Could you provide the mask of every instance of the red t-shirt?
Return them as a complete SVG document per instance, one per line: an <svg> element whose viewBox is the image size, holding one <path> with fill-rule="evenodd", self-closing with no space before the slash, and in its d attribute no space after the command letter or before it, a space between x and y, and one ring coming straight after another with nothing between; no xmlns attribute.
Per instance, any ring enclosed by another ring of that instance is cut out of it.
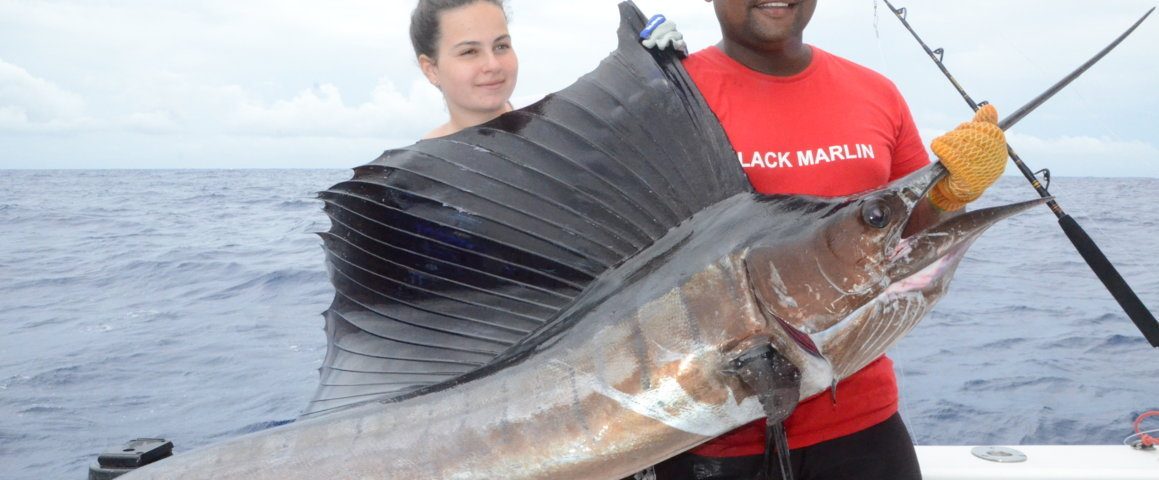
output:
<svg viewBox="0 0 1159 480"><path fill-rule="evenodd" d="M894 85L881 74L812 46L813 60L803 72L785 78L758 73L733 60L716 47L708 47L684 60L685 68L721 122L753 187L760 193L844 196L878 188L925 166L930 162L906 103ZM897 387L891 361L883 356L838 384L836 404L828 390L801 403L785 423L791 449L799 448L855 433L886 420L897 411ZM713 457L755 455L764 452L764 419L728 433L692 450L696 454Z"/></svg>

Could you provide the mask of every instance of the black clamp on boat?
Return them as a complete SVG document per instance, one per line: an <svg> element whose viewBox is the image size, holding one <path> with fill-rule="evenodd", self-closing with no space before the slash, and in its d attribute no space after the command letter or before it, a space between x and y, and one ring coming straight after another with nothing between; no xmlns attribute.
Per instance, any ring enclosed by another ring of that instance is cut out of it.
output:
<svg viewBox="0 0 1159 480"><path fill-rule="evenodd" d="M116 478L138 468L168 457L172 455L173 445L171 441L155 438L139 438L130 441L122 446L107 450L99 455L97 463L90 466L88 480L107 480Z"/></svg>

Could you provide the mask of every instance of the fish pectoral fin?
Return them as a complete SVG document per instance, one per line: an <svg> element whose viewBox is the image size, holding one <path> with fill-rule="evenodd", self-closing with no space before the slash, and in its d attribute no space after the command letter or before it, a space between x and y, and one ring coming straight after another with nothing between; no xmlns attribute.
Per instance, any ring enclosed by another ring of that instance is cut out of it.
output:
<svg viewBox="0 0 1159 480"><path fill-rule="evenodd" d="M781 354L767 341L741 352L731 360L728 371L734 374L750 389L756 393L770 423L782 421L792 413L799 401L801 376L800 371L790 360Z"/></svg>
<svg viewBox="0 0 1159 480"><path fill-rule="evenodd" d="M738 376L742 382L756 393L766 415L766 440L762 478L772 480L793 480L789 455L788 442L783 423L795 409L800 397L800 371L792 362L773 347L770 343L766 342L744 350L730 362L731 372Z"/></svg>

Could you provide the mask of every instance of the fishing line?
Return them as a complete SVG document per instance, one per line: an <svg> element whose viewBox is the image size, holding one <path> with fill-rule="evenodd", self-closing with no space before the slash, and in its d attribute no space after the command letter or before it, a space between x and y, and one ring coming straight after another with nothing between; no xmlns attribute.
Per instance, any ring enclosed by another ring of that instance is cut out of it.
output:
<svg viewBox="0 0 1159 480"><path fill-rule="evenodd" d="M1074 136L1056 136L1052 138L1047 136L1038 137L1047 147L1069 140L1087 138L1099 143L1105 140L1122 143L1122 138L1112 125L1116 123L1109 120L1104 108L1100 108L1099 104L1086 95L1082 88L1071 88L1070 93L1075 103L1081 108L1077 109L1092 118L1083 122L1081 132ZM1010 50L1019 56L1032 73L1036 73L1043 78L1052 78L1055 74L1047 68L1032 54L1025 53L1024 49L1016 46ZM1092 125L1098 125L1105 137L1098 139L1088 127ZM1096 223L1093 230L1097 231L1106 238L1105 234ZM1083 220L1088 221L1094 220L1088 216ZM1092 85L1097 85L1098 81L1090 81ZM1087 164L1098 164L1094 160ZM1076 86L1081 85L1076 81ZM1079 219L1079 215L1074 215Z"/></svg>
<svg viewBox="0 0 1159 480"><path fill-rule="evenodd" d="M925 438L925 432L918 428L918 423L910 420L909 414L914 411L909 402L909 395L900 394L907 390L911 384L908 380L908 375L904 368L895 368L898 377L899 403L899 413L911 434L915 438ZM873 18L872 22L874 31L876 49L883 69L891 74L891 78L895 72L883 48L879 26L879 0L873 0Z"/></svg>
<svg viewBox="0 0 1159 480"><path fill-rule="evenodd" d="M1107 119L1106 114L1102 113L1105 109L1101 108L1099 104L1091 99L1080 88L1074 90L1074 94L1081 107L1080 111L1090 114L1094 118L1083 123L1086 126L1093 124L1098 125L1102 127L1103 133L1107 135L1106 139L1112 140L1117 143L1123 143L1122 137L1118 133L1112 126L1112 122ZM1100 140L1092 136L1096 141ZM1088 137L1090 132L1087 132ZM1098 87L1102 89L1105 87Z"/></svg>
<svg viewBox="0 0 1159 480"><path fill-rule="evenodd" d="M893 70L885 53L883 48L879 29L878 0L873 0L873 28L876 42L875 43L880 62L883 66L883 70L892 74Z"/></svg>
<svg viewBox="0 0 1159 480"><path fill-rule="evenodd" d="M1082 88L1072 88L1071 93L1076 104L1080 106L1078 110L1092 117L1089 121L1083 122L1083 126L1098 125L1105 137L1101 139L1094 136L1088 128L1084 128L1077 138L1086 137L1100 143L1104 140L1108 140L1123 144L1122 136L1113 127L1114 122L1110 122L1104 110L1100 105L1085 94ZM1022 64L1027 66L1031 72L1039 74L1043 78L1051 78L1054 74L1033 54L1027 54L1024 49L1015 45L1008 49L1022 59ZM1065 141L1067 137L1060 137L1056 136L1052 139L1044 136L1039 138L1045 145L1056 144L1061 141ZM1098 81L1091 81L1091 85L1097 85Z"/></svg>
<svg viewBox="0 0 1159 480"><path fill-rule="evenodd" d="M874 0L873 5L873 25L876 38L877 36L879 47L880 45L880 34L878 26L879 25L878 8L878 0Z"/></svg>
<svg viewBox="0 0 1159 480"><path fill-rule="evenodd" d="M909 385L907 373L904 368L895 368L899 383L899 393L898 397L899 401L899 413L903 419L903 421L913 437L915 445L920 437L925 439L924 432L920 432L916 422L909 421L910 404L908 400L909 396L901 393L907 391Z"/></svg>
<svg viewBox="0 0 1159 480"><path fill-rule="evenodd" d="M1122 139L1113 127L1113 123L1107 119L1107 114L1103 113L1106 109L1100 107L1098 103L1092 100L1084 93L1082 88L1072 89L1076 99L1082 108L1079 110L1087 114L1093 114L1091 121L1084 122L1084 126L1094 124L1099 125L1105 134L1109 135L1111 140L1122 143ZM1104 86L1098 86L1100 82L1095 79L1091 79L1090 82L1094 87L1104 91L1108 89ZM1092 40L1088 43L1093 44L1097 44L1096 36L1092 34ZM1089 28L1084 30L1089 32Z"/></svg>

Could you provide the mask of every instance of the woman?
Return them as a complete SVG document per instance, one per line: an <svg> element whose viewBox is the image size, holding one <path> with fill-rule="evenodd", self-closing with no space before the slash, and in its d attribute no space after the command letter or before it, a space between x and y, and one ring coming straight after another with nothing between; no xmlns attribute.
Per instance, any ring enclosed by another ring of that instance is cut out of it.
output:
<svg viewBox="0 0 1159 480"><path fill-rule="evenodd" d="M516 85L518 69L518 62L507 26L507 20L502 0L419 0L411 19L410 35L420 68L429 81L443 93L450 118L446 123L427 133L423 138L441 137L490 120L512 109L509 99Z"/></svg>

